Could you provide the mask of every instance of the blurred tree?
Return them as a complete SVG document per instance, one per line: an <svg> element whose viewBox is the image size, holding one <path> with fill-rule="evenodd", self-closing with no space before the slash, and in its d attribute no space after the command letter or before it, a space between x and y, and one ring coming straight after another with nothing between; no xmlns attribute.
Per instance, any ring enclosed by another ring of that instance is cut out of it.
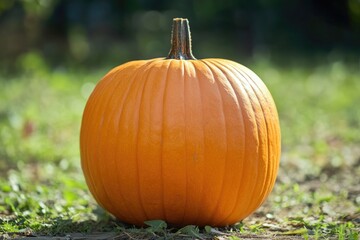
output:
<svg viewBox="0 0 360 240"><path fill-rule="evenodd" d="M168 50L172 17L186 17L190 19L194 37L195 53L199 58L213 56L236 58L240 56L250 57L259 52L289 56L289 53L326 54L334 50L358 54L360 50L360 0L256 0L252 1L242 0L187 0L177 1L155 0L107 0L0 0L0 43L3 47L0 53L0 60L3 69L16 68L16 59L30 51L37 50L47 59L48 64L63 64L67 62L81 64L99 65L139 58L146 58L158 56L165 56Z"/></svg>

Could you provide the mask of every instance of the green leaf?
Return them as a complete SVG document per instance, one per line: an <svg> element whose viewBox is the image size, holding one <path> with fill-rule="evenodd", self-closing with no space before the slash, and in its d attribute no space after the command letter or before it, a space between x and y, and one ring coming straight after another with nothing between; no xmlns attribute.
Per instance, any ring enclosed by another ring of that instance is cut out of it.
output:
<svg viewBox="0 0 360 240"><path fill-rule="evenodd" d="M200 235L199 230L199 228L197 226L193 225L188 225L178 230L178 233L186 234L187 235L201 239L202 239L204 238Z"/></svg>
<svg viewBox="0 0 360 240"><path fill-rule="evenodd" d="M205 226L205 229L206 233L210 234L211 232L212 234L212 227L210 226Z"/></svg>
<svg viewBox="0 0 360 240"><path fill-rule="evenodd" d="M161 220L150 220L148 221L144 221L145 224L149 226L150 227L146 229L150 231L153 232L161 232L165 231L167 227L167 223L165 221Z"/></svg>
<svg viewBox="0 0 360 240"><path fill-rule="evenodd" d="M5 184L1 186L1 190L6 193L13 191L12 190L11 186L6 184Z"/></svg>
<svg viewBox="0 0 360 240"><path fill-rule="evenodd" d="M306 233L309 231L305 228L300 228L302 229L291 230L280 234L283 235L301 235Z"/></svg>
<svg viewBox="0 0 360 240"><path fill-rule="evenodd" d="M240 238L236 236L231 236L227 239L232 240L240 240Z"/></svg>

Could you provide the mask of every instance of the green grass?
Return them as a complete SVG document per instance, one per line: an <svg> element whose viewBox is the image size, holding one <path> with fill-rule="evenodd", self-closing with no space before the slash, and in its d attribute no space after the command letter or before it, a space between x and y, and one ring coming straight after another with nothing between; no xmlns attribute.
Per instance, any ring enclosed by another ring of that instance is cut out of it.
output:
<svg viewBox="0 0 360 240"><path fill-rule="evenodd" d="M109 69L101 69L88 71L61 69L49 70L43 60L35 54L31 54L22 59L23 73L10 77L0 76L0 186L0 239L5 238L32 236L62 236L76 234L89 234L86 236L117 236L124 238L161 238L165 239L190 238L210 238L239 239L257 237L280 239L358 239L360 227L360 95L359 66L338 61L309 66L277 67L263 59L259 59L249 66L263 79L273 95L280 115L282 132L282 156L278 179L274 191L264 205L248 218L236 225L221 229L209 227L201 228L190 226L180 229L173 229L161 221L148 222L149 227L137 228L121 223L98 207L89 193L80 169L78 144L81 116L85 102L95 84Z"/></svg>

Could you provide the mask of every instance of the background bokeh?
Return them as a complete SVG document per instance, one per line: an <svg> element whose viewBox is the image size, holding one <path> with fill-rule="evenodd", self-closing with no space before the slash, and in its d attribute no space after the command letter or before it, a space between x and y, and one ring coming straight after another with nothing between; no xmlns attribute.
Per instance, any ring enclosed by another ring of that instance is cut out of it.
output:
<svg viewBox="0 0 360 240"><path fill-rule="evenodd" d="M267 1L225 0L220 1L190 0L173 1L161 0L152 1L140 0L129 1L123 0L20 0L0 0L0 70L4 72L18 71L27 55L31 54L46 59L45 64L51 67L68 66L93 66L98 67L117 64L133 59L144 59L165 56L169 51L171 22L173 17L184 17L189 19L193 33L194 53L197 58L218 57L246 61L259 55L265 56L283 64L291 62L298 62L300 57L305 63L324 57L332 60L340 57L349 59L358 57L360 50L360 2L356 0L271 0Z"/></svg>

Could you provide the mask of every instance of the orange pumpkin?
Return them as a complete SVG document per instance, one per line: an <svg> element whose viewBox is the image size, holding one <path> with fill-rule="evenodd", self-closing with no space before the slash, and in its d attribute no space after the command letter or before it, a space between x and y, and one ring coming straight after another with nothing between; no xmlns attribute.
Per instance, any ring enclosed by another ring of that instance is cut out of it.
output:
<svg viewBox="0 0 360 240"><path fill-rule="evenodd" d="M278 171L280 151L280 131L277 110L270 93L258 76L246 67L232 61L221 59L209 59L197 60L192 56L190 33L187 19L174 19L172 47L168 57L128 62L113 69L97 84L86 105L83 115L80 138L82 167L89 189L99 204L122 221L141 226L145 220L162 219L173 225L180 226L191 224L200 225L223 226L233 224L245 218L261 205L272 190Z"/></svg>

